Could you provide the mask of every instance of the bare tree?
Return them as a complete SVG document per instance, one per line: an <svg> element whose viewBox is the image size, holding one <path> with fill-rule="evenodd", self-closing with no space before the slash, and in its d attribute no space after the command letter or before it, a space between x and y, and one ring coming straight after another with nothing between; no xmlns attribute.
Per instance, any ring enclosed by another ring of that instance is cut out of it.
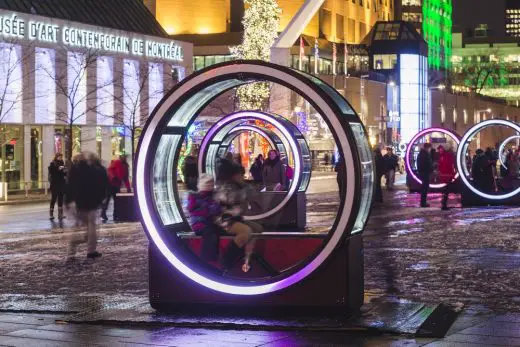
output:
<svg viewBox="0 0 520 347"><path fill-rule="evenodd" d="M475 55L470 57L466 57L461 61L453 63L453 70L451 78L456 85L463 85L479 95L485 87L497 87L508 83L506 77L511 68L510 64L506 63L502 54L499 49L494 49L491 54L488 50L483 50Z"/></svg>
<svg viewBox="0 0 520 347"><path fill-rule="evenodd" d="M34 52L34 46L30 44L21 45L23 44L17 40L4 40L0 45L0 147L0 156L2 164L1 177L1 181L6 181L6 158L7 160L6 146L13 136L4 123L19 122L19 119L13 119L17 112L21 118L23 101L27 100L35 96L24 93L23 83L26 77L34 72L34 66L27 63Z"/></svg>
<svg viewBox="0 0 520 347"><path fill-rule="evenodd" d="M117 105L113 114L104 114L98 110L99 114L104 117L113 119L114 125L122 127L126 136L130 140L131 161L132 163L135 156L135 144L140 135L142 127L157 104L163 96L165 89L171 87L167 81L172 81L171 71L164 65L160 63L141 63L129 60L125 62L122 71L116 76L113 97Z"/></svg>
<svg viewBox="0 0 520 347"><path fill-rule="evenodd" d="M88 113L95 112L99 104L97 97L98 90L113 83L113 80L105 81L101 84L97 83L89 83L87 79L89 71L93 71L96 67L97 62L101 55L99 51L90 49L79 49L74 52L66 52L57 57L56 62L56 74L52 71L48 71L50 77L55 81L58 103L56 111L56 119L67 126L66 134L65 155L66 163L71 163L73 148L73 131L75 126L85 123L85 119Z"/></svg>

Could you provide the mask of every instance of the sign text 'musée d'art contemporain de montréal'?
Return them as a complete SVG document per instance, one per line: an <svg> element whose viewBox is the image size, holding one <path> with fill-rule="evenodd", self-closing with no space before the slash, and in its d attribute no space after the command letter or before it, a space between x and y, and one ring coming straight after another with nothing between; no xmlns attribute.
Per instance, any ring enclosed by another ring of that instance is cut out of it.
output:
<svg viewBox="0 0 520 347"><path fill-rule="evenodd" d="M110 32L92 30L73 26L60 25L40 20L28 20L20 15L11 13L5 14L0 12L0 36L10 38L34 40L42 42L61 44L72 47L76 47L149 57L177 61L183 61L183 48L174 41L167 41L161 42L142 37L142 38L111 34Z"/></svg>

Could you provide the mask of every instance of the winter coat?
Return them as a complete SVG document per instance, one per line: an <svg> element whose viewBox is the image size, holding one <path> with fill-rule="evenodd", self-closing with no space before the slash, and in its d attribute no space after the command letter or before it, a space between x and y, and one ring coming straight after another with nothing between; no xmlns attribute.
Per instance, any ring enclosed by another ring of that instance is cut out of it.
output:
<svg viewBox="0 0 520 347"><path fill-rule="evenodd" d="M417 158L417 170L420 176L429 176L433 170L433 166L432 157L430 153L425 149L421 149Z"/></svg>
<svg viewBox="0 0 520 347"><path fill-rule="evenodd" d="M192 156L186 156L182 170L184 178L184 182L189 190L195 191L197 190L198 172L198 168L196 159Z"/></svg>
<svg viewBox="0 0 520 347"><path fill-rule="evenodd" d="M251 167L250 170L251 176L252 176L254 181L257 182L262 182L263 180L262 171L263 173L263 164L259 161L255 161Z"/></svg>
<svg viewBox="0 0 520 347"><path fill-rule="evenodd" d="M381 177L385 174L385 165L383 157L381 154L382 153L375 153L374 157L376 172L376 176L380 178Z"/></svg>
<svg viewBox="0 0 520 347"><path fill-rule="evenodd" d="M188 197L188 208L190 216L190 224L192 229L197 235L202 236L201 259L208 261L213 261L218 259L220 235L221 228L215 224L216 217L220 215L221 207L219 203L213 199L213 192L191 192Z"/></svg>
<svg viewBox="0 0 520 347"><path fill-rule="evenodd" d="M262 173L263 181L264 186L269 187L273 187L279 184L283 187L287 186L286 185L286 181L287 177L286 176L285 167L281 161L277 160L276 162L272 163L268 160L266 160L263 169Z"/></svg>
<svg viewBox="0 0 520 347"><path fill-rule="evenodd" d="M108 185L108 179L106 169L100 164L91 164L84 160L82 160L71 167L69 175L69 187L67 193L66 201L69 203L74 201L78 210L94 210L100 207L105 198Z"/></svg>
<svg viewBox="0 0 520 347"><path fill-rule="evenodd" d="M218 225L225 230L229 229L233 223L238 222L243 220L242 215L243 207L246 202L248 193L246 186L232 181L231 181L218 184L214 194L214 199L221 205L221 213L216 220Z"/></svg>
<svg viewBox="0 0 520 347"><path fill-rule="evenodd" d="M112 160L112 161L108 169L108 177L110 185L118 189L120 188L122 183L124 183L127 190L131 192L131 188L129 180L129 166L127 162L117 159L119 160Z"/></svg>
<svg viewBox="0 0 520 347"><path fill-rule="evenodd" d="M66 172L64 166L64 162L61 160L53 160L50 164L48 168L50 187L51 191L56 192L64 192L66 184L65 176L66 178Z"/></svg>
<svg viewBox="0 0 520 347"><path fill-rule="evenodd" d="M383 157L385 168L385 172L387 172L393 170L397 171L399 168L399 161L398 157L394 154L391 155L387 153Z"/></svg>
<svg viewBox="0 0 520 347"><path fill-rule="evenodd" d="M447 151L439 155L438 165L439 177L441 183L450 183L456 175L455 163L455 159L453 153Z"/></svg>

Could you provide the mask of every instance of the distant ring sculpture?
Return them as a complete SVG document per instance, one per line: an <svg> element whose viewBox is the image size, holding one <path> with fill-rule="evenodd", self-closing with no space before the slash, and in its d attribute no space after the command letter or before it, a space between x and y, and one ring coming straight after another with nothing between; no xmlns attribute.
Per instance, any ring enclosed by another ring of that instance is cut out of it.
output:
<svg viewBox="0 0 520 347"><path fill-rule="evenodd" d="M410 141L407 147L405 158L405 162L407 171L411 176L417 183L422 184L422 180L415 174L411 164L410 159L411 152L416 141L422 137L428 134L433 133L442 133L450 137L454 141L455 141L458 147L460 143L459 136L455 133L449 130L442 128L433 127L425 129L416 134ZM432 184L430 182L430 188L439 189L443 188L447 185L446 183ZM459 176L458 171L452 180L455 181Z"/></svg>
<svg viewBox="0 0 520 347"><path fill-rule="evenodd" d="M463 183L474 193L483 198L494 200L503 200L511 198L520 193L520 187L511 192L504 194L498 194L494 195L483 192L473 186L466 176L467 175L462 174L465 166L465 157L468 146L467 145L475 135L484 129L493 126L503 126L511 128L516 132L520 133L520 126L513 122L500 119L492 119L481 122L475 125L466 132L461 140L461 143L466 145L458 147L456 159L457 166L457 170L459 173Z"/></svg>
<svg viewBox="0 0 520 347"><path fill-rule="evenodd" d="M502 154L505 147L509 142L515 139L520 139L520 135L515 135L509 137L501 143L498 153L499 155L499 160L502 166L506 169L507 169L507 167L502 157Z"/></svg>

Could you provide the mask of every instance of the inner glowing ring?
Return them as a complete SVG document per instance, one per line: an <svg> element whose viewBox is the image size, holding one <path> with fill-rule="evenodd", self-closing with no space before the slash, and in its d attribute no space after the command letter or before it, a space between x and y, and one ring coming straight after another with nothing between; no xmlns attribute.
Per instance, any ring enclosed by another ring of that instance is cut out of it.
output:
<svg viewBox="0 0 520 347"><path fill-rule="evenodd" d="M295 165L294 172L294 178L284 199L278 204L271 209L261 214L249 216L244 216L244 219L249 220L260 220L278 213L289 201L297 190L301 175L301 151L294 139L284 125L271 115L254 111L242 111L227 116L218 121L207 133L202 142L200 149L200 153L204 153L211 142L225 126L238 119L244 119L245 121L249 119L258 119L270 123L278 130L279 130L288 142L292 152L293 152ZM199 172L204 172L204 156L199 154Z"/></svg>
<svg viewBox="0 0 520 347"><path fill-rule="evenodd" d="M443 128L427 128L418 133L412 138L407 147L405 157L405 161L406 167L408 172L414 180L418 183L422 185L422 180L415 174L411 165L410 159L410 155L416 141L420 138L430 133L438 132L447 135L455 141L459 148L460 141L458 135L453 132ZM444 188L447 184L446 183L434 184L430 183L429 187L436 189ZM455 181L459 177L459 173L457 172L452 181Z"/></svg>
<svg viewBox="0 0 520 347"><path fill-rule="evenodd" d="M481 197L493 200L501 200L510 198L520 193L520 187L510 193L498 195L487 194L474 187L464 174L460 174L463 172L463 164L465 161L465 155L468 146L459 146L457 152L457 156L456 160L457 164L457 169L464 184L473 192ZM499 125L510 127L520 134L520 126L513 122L500 119L492 119L481 122L475 125L467 131L461 140L461 143L465 144L470 142L474 135L483 129L490 126Z"/></svg>
<svg viewBox="0 0 520 347"><path fill-rule="evenodd" d="M502 166L506 169L507 169L507 167L504 162L502 158L502 154L506 144L515 139L520 139L520 135L513 135L515 136L511 136L502 142L502 144L500 145L498 153L499 153L499 160Z"/></svg>

